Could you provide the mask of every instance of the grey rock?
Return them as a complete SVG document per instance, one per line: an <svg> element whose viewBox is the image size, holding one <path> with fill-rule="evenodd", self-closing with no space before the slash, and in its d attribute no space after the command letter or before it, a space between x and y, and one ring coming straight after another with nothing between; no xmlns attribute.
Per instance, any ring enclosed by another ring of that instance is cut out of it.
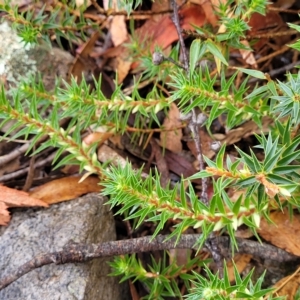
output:
<svg viewBox="0 0 300 300"><path fill-rule="evenodd" d="M75 242L96 243L114 240L116 236L113 218L108 206L104 205L105 199L97 194L89 194L78 199L53 205L48 208L14 209L9 226L0 228L0 277L5 276L38 254L56 251L60 251L71 239ZM111 271L106 259L96 259L86 263L71 263L63 265L47 265L28 273L4 289L0 293L0 299L11 300L77 300L81 299L88 300L103 300L128 299L129 295L124 285L120 285L117 278L107 276Z"/></svg>
<svg viewBox="0 0 300 300"><path fill-rule="evenodd" d="M0 39L1 43L0 52L0 85L4 84L8 98L10 97L14 88L19 87L21 81L29 81L29 78L35 76L40 76L47 91L52 91L55 87L56 78L67 80L69 69L74 59L74 57L69 53L58 48L50 47L44 43L38 45L32 44L25 44L8 22L5 21L0 24ZM6 132L16 121L9 120L1 129L1 131Z"/></svg>
<svg viewBox="0 0 300 300"><path fill-rule="evenodd" d="M74 58L71 54L58 48L51 48L43 42L39 45L29 44L25 45L25 44L8 22L4 22L0 24L0 37L1 41L0 56L0 82L8 83L12 87L17 86L19 82L39 73L42 77L46 90L51 91L54 87L55 81L55 77L59 77L67 80L67 74Z"/></svg>

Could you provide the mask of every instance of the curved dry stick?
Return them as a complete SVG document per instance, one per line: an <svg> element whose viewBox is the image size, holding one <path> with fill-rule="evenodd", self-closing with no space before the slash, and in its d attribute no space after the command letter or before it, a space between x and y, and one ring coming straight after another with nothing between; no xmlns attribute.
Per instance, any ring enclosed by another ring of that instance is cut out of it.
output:
<svg viewBox="0 0 300 300"><path fill-rule="evenodd" d="M197 234L183 234L176 244L176 237L165 241L168 235L160 235L153 239L149 236L127 240L114 241L97 244L88 244L71 242L64 247L62 251L43 254L39 255L22 265L17 270L6 276L0 279L0 290L6 287L19 278L31 271L42 266L54 263L58 265L67 263L84 262L96 258L120 255L158 250L175 249L197 249L196 242L200 239L201 235ZM274 246L260 243L253 241L240 239L236 239L239 249L236 253L247 253L257 257L274 260L278 262L285 262L298 261L299 263L300 258ZM224 257L228 257L231 252L230 238L225 236L208 239L210 240L217 239ZM209 251L204 246L203 251Z"/></svg>
<svg viewBox="0 0 300 300"><path fill-rule="evenodd" d="M200 171L205 170L205 165L204 161L202 148L201 143L201 138L199 132L199 127L197 121L197 114L195 109L191 109L192 116L188 125L191 130L193 140L194 140L196 151L197 153L196 158L199 163ZM184 68L186 73L186 77L189 78L189 63L187 51L183 38L182 29L180 25L180 21L177 3L176 0L171 0L173 8L173 18L172 20L175 26L178 35L181 48L183 56L183 60ZM201 201L207 205L209 204L208 193L207 194L208 186L208 179L205 177L201 179L202 183ZM191 97L190 102L192 105L193 100Z"/></svg>

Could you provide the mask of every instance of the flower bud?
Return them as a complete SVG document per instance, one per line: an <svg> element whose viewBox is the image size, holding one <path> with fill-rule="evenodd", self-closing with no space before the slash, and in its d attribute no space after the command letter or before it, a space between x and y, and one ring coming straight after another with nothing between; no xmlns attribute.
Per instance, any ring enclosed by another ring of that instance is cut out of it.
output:
<svg viewBox="0 0 300 300"><path fill-rule="evenodd" d="M154 52L152 56L152 61L154 65L160 65L165 59L162 53L158 52Z"/></svg>
<svg viewBox="0 0 300 300"><path fill-rule="evenodd" d="M213 152L217 152L219 151L221 147L221 143L218 141L213 141L210 146L211 150L215 151Z"/></svg>

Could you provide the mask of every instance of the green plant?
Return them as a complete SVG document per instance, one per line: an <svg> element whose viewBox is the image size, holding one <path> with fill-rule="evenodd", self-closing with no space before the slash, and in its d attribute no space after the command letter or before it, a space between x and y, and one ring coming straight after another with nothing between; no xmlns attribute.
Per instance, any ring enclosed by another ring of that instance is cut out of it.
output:
<svg viewBox="0 0 300 300"><path fill-rule="evenodd" d="M300 193L299 180L300 136L296 133L300 122L299 105L300 75L288 75L286 82L272 81L259 71L238 68L231 77L226 77L229 48L246 49L242 41L248 28L248 19L255 12L264 13L267 2L263 0L245 1L235 5L228 1L232 8L228 13L228 5L220 5L218 11L220 22L227 29L219 34L200 28L196 28L197 38L191 43L188 70L168 63L171 80L167 81L163 65L149 65L150 56L144 58L147 68L144 73L145 78L157 76L173 90L170 98L163 97L155 88L145 97L140 96L137 85L129 98L118 85L109 100L102 94L100 82L95 79L95 89L91 91L84 79L78 84L74 79L69 83L64 82L63 88L58 82L53 93L47 92L40 79L31 78L12 90L12 101L2 85L0 99L0 116L3 120L1 126L12 119L16 123L4 134L12 139L34 135L34 140L29 151L42 136L47 135L51 138L39 146L33 153L38 153L49 147L59 148L54 161L57 167L66 164L79 164L81 169L98 175L104 188L103 194L109 197L109 205L118 207L118 212L134 220L135 228L145 221L155 223L156 228L152 238L159 234L168 220L178 220L168 239L175 237L178 242L186 228L201 228L202 233L197 243L198 251L213 233L221 230L229 235L234 248L238 247L234 233L239 225L245 224L256 234L261 218L269 219L270 199L274 199L279 210L286 206L291 210L300 206ZM134 170L129 163L125 166L103 165L96 158L97 145L87 145L82 141L81 132L92 126L105 126L114 133L124 133L128 128L129 114L135 114L135 127L137 135L144 133L145 127L154 122L163 129L157 117L157 111L168 109L172 102L177 102L182 114L187 116L197 108L209 116L203 125L209 129L213 121L220 115L226 115L226 128L231 128L251 119L260 125L266 115L275 121L267 136L257 134L258 146L264 154L264 161L259 161L253 151L246 153L237 147L239 157L234 161L225 156L225 144L221 147L214 160L205 158L207 167L189 178L183 179L177 187L161 187L158 171L145 177L140 170ZM184 268L167 262L166 253L162 262L153 261L148 270L133 256L118 257L112 264L115 275L123 275L123 280L131 278L142 281L149 291L148 299L162 299L169 296L182 297L176 282L180 279L189 291L187 299L260 299L267 294L270 299L280 299L270 295L271 289L261 289L263 275L254 285L251 281L251 271L243 280L235 269L235 285L230 284L225 263L223 278L213 274L205 265L206 276L193 271L204 263L197 258L188 261ZM98 25L84 17L84 7L79 10L79 17L73 14L74 6L64 3L50 11L44 6L37 15L32 12L20 14L17 8L10 5L8 0L0 9L11 20L25 42L38 42L40 37L49 42L49 33L54 33L58 41L63 37L71 42L77 39L74 32L80 32L85 39L85 29ZM191 180L209 178L213 181L213 195L209 202L202 202L196 194ZM212 78L208 68L199 66L198 61L205 60L215 60L219 73ZM236 201L232 201L227 192L230 188L240 189L244 191ZM250 92L248 81L251 77L266 81ZM234 80L240 71L248 76L238 88L234 84ZM46 121L40 114L40 107L51 107ZM64 118L71 118L67 128L61 128L58 121ZM124 7L129 14L132 10L132 4L129 0ZM174 48L173 57L177 59L179 48ZM70 154L59 159L66 150ZM299 49L299 42L292 47ZM292 27L300 31L299 26Z"/></svg>

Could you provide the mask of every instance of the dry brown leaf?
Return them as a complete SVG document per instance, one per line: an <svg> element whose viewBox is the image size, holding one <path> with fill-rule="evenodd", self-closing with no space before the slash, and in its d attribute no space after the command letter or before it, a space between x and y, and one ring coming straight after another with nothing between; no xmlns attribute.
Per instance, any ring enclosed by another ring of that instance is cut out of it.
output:
<svg viewBox="0 0 300 300"><path fill-rule="evenodd" d="M150 142L152 150L153 155L154 154L157 166L157 168L161 176L160 177L160 182L162 187L166 187L170 179L169 173L169 169L165 158L162 153L162 149L154 139L151 139Z"/></svg>
<svg viewBox="0 0 300 300"><path fill-rule="evenodd" d="M114 46L118 46L125 42L127 40L128 36L128 35L125 16L114 16L110 25L110 30L112 41L114 45Z"/></svg>
<svg viewBox="0 0 300 300"><path fill-rule="evenodd" d="M32 196L28 193L14 189L3 186L0 186L0 202L4 202L8 207L24 207L39 206L48 207L48 204Z"/></svg>
<svg viewBox="0 0 300 300"><path fill-rule="evenodd" d="M295 255L300 256L300 215L295 212L291 221L288 211L284 209L284 214L280 211L271 212L270 218L276 225L270 224L264 219L261 220L260 227L258 231L259 235L269 242L276 246L289 252Z"/></svg>
<svg viewBox="0 0 300 300"><path fill-rule="evenodd" d="M280 289L276 291L276 295L279 296L286 296L285 300L293 300L297 298L295 297L300 285L300 278L299 269L298 269L296 274L283 278L274 285L273 288L278 289L276 288L280 288Z"/></svg>
<svg viewBox="0 0 300 300"><path fill-rule="evenodd" d="M93 132L84 138L83 141L86 143L84 144L90 145L94 143L98 143L99 147L101 145L113 135L113 133L107 132Z"/></svg>
<svg viewBox="0 0 300 300"><path fill-rule="evenodd" d="M214 135L215 138L223 143L230 145L235 143L242 139L254 134L255 133L259 134L269 132L270 128L274 121L269 117L263 117L262 121L262 125L261 129L254 121L248 121L236 128L232 129L227 133L225 137L223 136L225 135L217 135L219 134Z"/></svg>
<svg viewBox="0 0 300 300"><path fill-rule="evenodd" d="M245 63L250 65L254 68L257 68L258 66L254 55L252 50L239 49L239 51ZM245 41L240 41L242 42L240 43L249 48L250 46L248 41L244 40Z"/></svg>
<svg viewBox="0 0 300 300"><path fill-rule="evenodd" d="M286 24L279 13L279 12L268 10L265 16L258 13L254 13L251 17L248 24L251 29L249 33L250 35L254 35L259 34L266 32L271 35L272 31L277 31L288 28ZM273 37L272 39L275 43L277 45L281 46L289 42L290 42L290 37L288 34L287 36ZM259 38L253 47L257 51L263 48L266 44L268 40L267 38ZM266 50L268 49L270 48L266 48Z"/></svg>
<svg viewBox="0 0 300 300"><path fill-rule="evenodd" d="M121 135L115 135L111 137L110 136L109 140L114 146L121 150L124 150L124 146L122 144L121 139Z"/></svg>
<svg viewBox="0 0 300 300"><path fill-rule="evenodd" d="M212 26L216 26L218 21L217 18L216 14L214 12L214 8L213 5L215 4L211 2L213 1L207 0L192 0L191 2L202 6L203 10L208 21Z"/></svg>
<svg viewBox="0 0 300 300"><path fill-rule="evenodd" d="M161 147L165 148L175 153L181 153L182 151L182 141L181 143L182 135L182 131L181 129L179 130L165 131L160 134L160 143ZM180 112L175 103L172 103L168 114L164 120L163 125L163 127L167 129L179 127L181 125L181 121L179 120L180 114Z"/></svg>
<svg viewBox="0 0 300 300"><path fill-rule="evenodd" d="M120 15L118 16L113 16L110 23L109 28L110 33L112 41L114 46L117 47L121 45L128 40L128 34L125 16ZM132 62L128 58L128 51L124 50L121 55L116 57L117 65L116 70L118 77L118 84L121 84L127 75L130 69ZM108 10L110 6L110 8L114 8L115 11L119 11L118 10L117 0L104 0L103 3L104 9Z"/></svg>
<svg viewBox="0 0 300 300"><path fill-rule="evenodd" d="M64 167L60 169L61 173L62 173L69 176L71 175L75 175L79 173L80 173L80 166L78 165L68 165L64 166Z"/></svg>
<svg viewBox="0 0 300 300"><path fill-rule="evenodd" d="M217 24L217 16L215 12L218 12L220 4L226 4L227 2L227 0L190 0L190 2L196 4L201 5L205 13L206 17L208 21L211 25L216 26Z"/></svg>
<svg viewBox="0 0 300 300"><path fill-rule="evenodd" d="M1 202L0 203L0 225L7 225L10 220L10 217L8 209L9 208L5 203Z"/></svg>
<svg viewBox="0 0 300 300"><path fill-rule="evenodd" d="M85 194L93 192L98 192L101 190L101 186L99 184L99 178L97 177L91 176L85 179L83 182L79 183L80 175L75 177L67 177L51 181L41 186L30 192L30 195L34 197L44 201L49 204L52 204L73 199Z"/></svg>
<svg viewBox="0 0 300 300"><path fill-rule="evenodd" d="M4 186L0 186L0 225L7 225L10 219L9 213L6 208L13 207L22 207L41 206L46 207L49 205L48 204L34 197L23 191L21 191L14 189L9 188Z"/></svg>
<svg viewBox="0 0 300 300"><path fill-rule="evenodd" d="M143 44L143 49L149 49L152 53L157 45L164 50L174 42L178 40L178 35L175 27L169 15L164 15L154 14L151 18L146 21L144 25L139 28L134 32L139 44ZM193 24L200 27L206 23L206 18L203 9L200 5L187 4L179 11L182 28L188 30L194 30ZM116 57L118 58L116 67L118 75L118 83L121 83L127 75L129 70L128 68L129 64L129 54L128 50L121 46L105 51L102 55L106 57ZM152 11L157 11L164 10L169 8L169 2L164 0L162 1L155 1L152 6ZM130 62L131 69L136 69L139 65L139 61Z"/></svg>
<svg viewBox="0 0 300 300"><path fill-rule="evenodd" d="M85 43L82 47L80 52L76 57L73 64L70 69L68 73L76 78L78 82L81 82L83 73L91 68L88 63L89 56L92 51L94 48L95 43L99 37L100 35L98 31L95 31L95 32L91 37L88 42Z"/></svg>
<svg viewBox="0 0 300 300"><path fill-rule="evenodd" d="M239 253L234 256L233 260L237 269L239 274L241 274L247 266L250 261L252 257L251 255L247 254L239 254ZM227 264L228 273L230 282L233 282L235 278L234 273L233 261L228 261Z"/></svg>
<svg viewBox="0 0 300 300"><path fill-rule="evenodd" d="M140 28L136 30L136 34L140 41L140 42L149 43L151 53L155 48L155 46L159 46L160 48L164 49L174 42L178 40L178 35L175 27L170 17L171 16L163 16L160 18L152 18L146 21L146 23ZM193 24L200 27L206 23L206 18L203 9L200 5L186 4L179 12L181 21L181 25L183 29L190 30L194 30Z"/></svg>
<svg viewBox="0 0 300 300"><path fill-rule="evenodd" d="M118 46L125 42L127 40L128 36L127 28L126 24L126 20L125 16L121 15L113 16L110 23L109 29L114 46ZM105 10L114 9L115 11L119 11L118 7L117 2L116 0L104 0L103 2L103 6Z"/></svg>
<svg viewBox="0 0 300 300"><path fill-rule="evenodd" d="M118 84L121 84L124 80L128 74L131 68L132 62L132 61L128 59L128 56L124 57L123 56L119 56L116 58L117 66L117 70L116 68L117 76L117 80Z"/></svg>
<svg viewBox="0 0 300 300"><path fill-rule="evenodd" d="M185 178L191 176L197 172L193 165L184 155L184 153L177 154L166 150L165 157L166 160L170 171L174 172L176 174ZM192 181L197 184L201 184L201 180L200 179L196 179Z"/></svg>

